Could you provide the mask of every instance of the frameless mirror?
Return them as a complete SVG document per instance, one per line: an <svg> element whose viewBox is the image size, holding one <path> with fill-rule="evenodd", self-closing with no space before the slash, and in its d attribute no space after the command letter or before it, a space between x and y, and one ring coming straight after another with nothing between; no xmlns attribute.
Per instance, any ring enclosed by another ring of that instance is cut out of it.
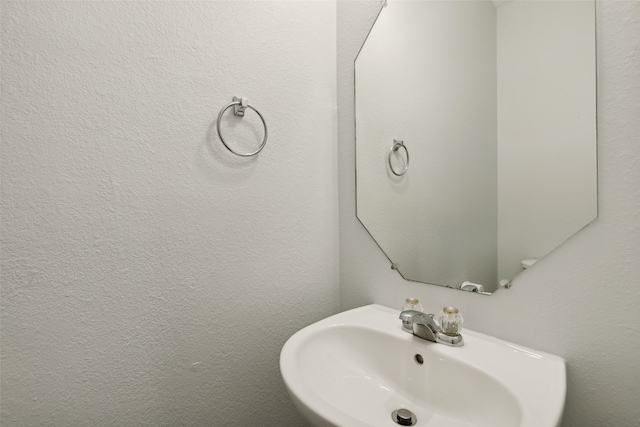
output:
<svg viewBox="0 0 640 427"><path fill-rule="evenodd" d="M356 149L356 179L357 217L405 279L456 288L467 282L478 285L467 288L492 293L501 280L513 278L526 267L546 255L597 216L595 28L594 1L387 0L355 61Z"/></svg>

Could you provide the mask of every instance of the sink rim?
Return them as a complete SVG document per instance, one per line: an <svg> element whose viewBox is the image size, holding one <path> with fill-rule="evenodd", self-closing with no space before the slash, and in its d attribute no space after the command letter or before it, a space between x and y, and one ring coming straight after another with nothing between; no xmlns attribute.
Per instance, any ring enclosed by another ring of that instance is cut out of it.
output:
<svg viewBox="0 0 640 427"><path fill-rule="evenodd" d="M532 349L467 329L463 331L465 346L455 348L422 340L402 331L398 318L399 310L395 310L376 304L371 304L328 317L304 328L292 335L282 348L280 359L280 370L286 387L294 403L303 415L319 423L330 423L337 426L368 427L370 425L332 406L308 387L298 372L297 354L304 344L317 332L338 326L352 326L373 330L400 340L411 341L415 344L481 371L508 389L518 401L522 415L520 427L560 426L566 395L566 370L564 358ZM521 369L514 369L506 364L500 354L520 361ZM540 379L544 379L545 390L536 394L535 389L542 387ZM531 374L532 369L538 370L536 374ZM535 378L536 382L532 383L530 378Z"/></svg>

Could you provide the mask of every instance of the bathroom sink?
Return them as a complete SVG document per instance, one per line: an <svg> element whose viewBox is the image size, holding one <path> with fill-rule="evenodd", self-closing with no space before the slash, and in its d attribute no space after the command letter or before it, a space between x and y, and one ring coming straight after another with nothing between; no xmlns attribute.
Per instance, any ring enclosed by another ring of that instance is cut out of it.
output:
<svg viewBox="0 0 640 427"><path fill-rule="evenodd" d="M332 316L300 330L287 341L281 352L280 365L285 384L294 403L303 416L314 426L359 427L372 426L391 427L399 425L392 418L393 410L404 409L411 411L418 427L555 427L560 425L566 390L565 364L563 358L530 349L466 329L462 331L464 347L451 347L424 340L402 330L399 311L376 305L370 305Z"/></svg>

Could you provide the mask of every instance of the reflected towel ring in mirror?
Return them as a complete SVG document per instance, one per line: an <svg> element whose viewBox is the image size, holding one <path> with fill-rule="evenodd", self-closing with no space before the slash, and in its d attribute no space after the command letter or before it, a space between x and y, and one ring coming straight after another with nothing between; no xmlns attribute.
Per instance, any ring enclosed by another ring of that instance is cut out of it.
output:
<svg viewBox="0 0 640 427"><path fill-rule="evenodd" d="M388 159L389 166L393 174L397 176L402 176L407 172L409 165L409 155L408 150L405 145L403 141L397 140L394 139L394 143L391 148L389 152ZM393 166L391 158L393 153L399 150L401 148L403 148L406 154L406 161L404 169L400 172L396 172Z"/></svg>
<svg viewBox="0 0 640 427"><path fill-rule="evenodd" d="M238 156L245 157L250 157L258 154L263 149L267 142L268 134L266 122L260 112L249 104L247 98L243 98L233 97L233 102L225 106L220 112L217 118L217 125L216 127L219 138L223 144L229 151ZM234 105L234 115L242 117L247 108L251 109L258 115L262 122L264 127L264 137L262 142L256 151L248 153L239 152L234 150L225 140L220 129L222 117L226 110L232 107Z"/></svg>

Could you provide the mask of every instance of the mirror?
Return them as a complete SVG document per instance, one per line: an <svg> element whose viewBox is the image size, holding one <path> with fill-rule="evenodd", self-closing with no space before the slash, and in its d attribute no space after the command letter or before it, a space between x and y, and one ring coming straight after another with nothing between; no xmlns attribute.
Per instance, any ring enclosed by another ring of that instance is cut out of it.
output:
<svg viewBox="0 0 640 427"><path fill-rule="evenodd" d="M531 1L387 0L355 61L356 151L356 215L404 279L455 288L471 283L467 290L494 292L502 279L510 279L541 258L597 217L595 25L595 1Z"/></svg>

